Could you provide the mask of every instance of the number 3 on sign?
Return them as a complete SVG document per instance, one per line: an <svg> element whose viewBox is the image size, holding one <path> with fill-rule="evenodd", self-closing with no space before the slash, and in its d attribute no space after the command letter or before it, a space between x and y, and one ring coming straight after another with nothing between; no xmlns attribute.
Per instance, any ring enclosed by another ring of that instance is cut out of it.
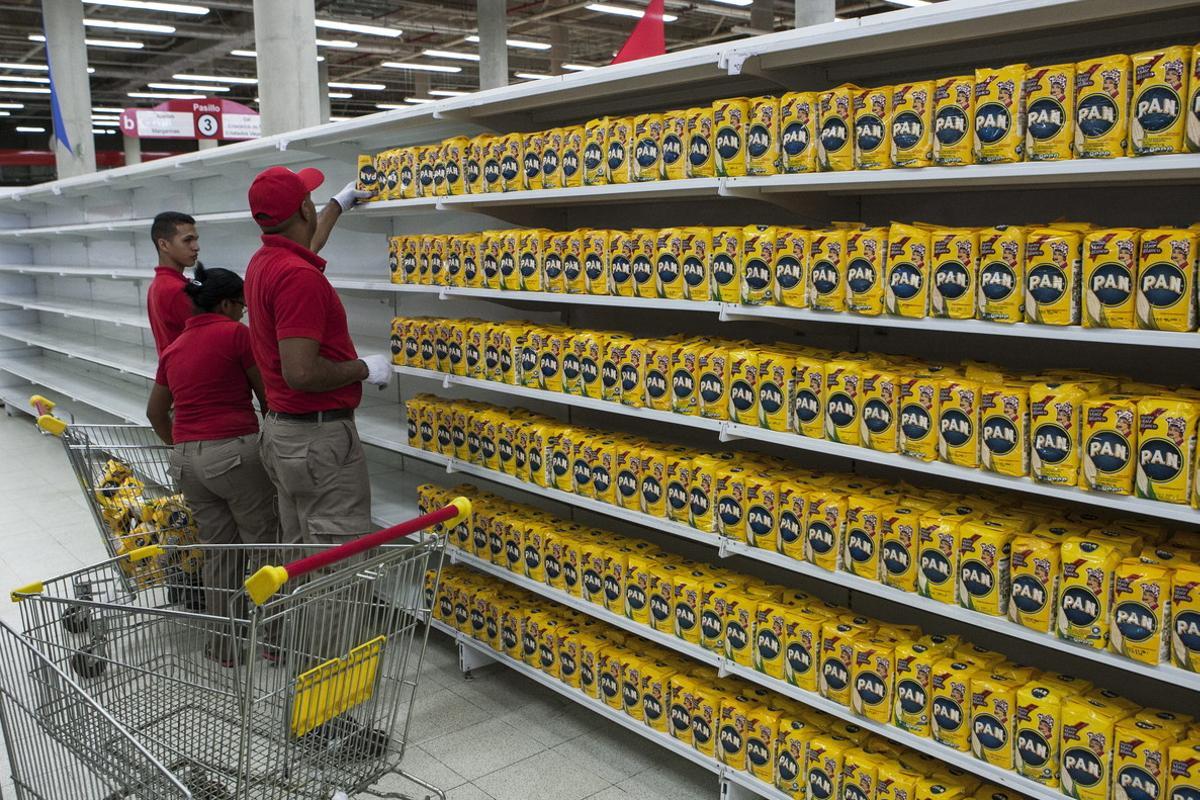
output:
<svg viewBox="0 0 1200 800"><path fill-rule="evenodd" d="M209 137L214 136L218 131L219 127L219 123L216 117L211 114L202 114L197 118L196 125L198 133L202 136Z"/></svg>

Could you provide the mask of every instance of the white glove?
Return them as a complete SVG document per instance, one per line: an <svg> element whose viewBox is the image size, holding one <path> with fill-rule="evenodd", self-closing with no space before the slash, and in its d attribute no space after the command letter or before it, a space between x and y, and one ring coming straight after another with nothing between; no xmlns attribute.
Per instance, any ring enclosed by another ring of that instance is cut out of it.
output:
<svg viewBox="0 0 1200 800"><path fill-rule="evenodd" d="M365 382L385 388L390 382L393 372L393 366L389 355L375 354L359 358L368 368L368 373Z"/></svg>
<svg viewBox="0 0 1200 800"><path fill-rule="evenodd" d="M337 203L343 211L347 211L360 202L374 196L374 193L358 189L355 181L351 181L342 190L335 194L332 200Z"/></svg>

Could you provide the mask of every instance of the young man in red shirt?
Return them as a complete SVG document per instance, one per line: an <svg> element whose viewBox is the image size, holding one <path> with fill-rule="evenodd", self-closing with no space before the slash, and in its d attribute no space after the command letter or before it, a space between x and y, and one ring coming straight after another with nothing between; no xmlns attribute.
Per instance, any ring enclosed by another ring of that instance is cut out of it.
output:
<svg viewBox="0 0 1200 800"><path fill-rule="evenodd" d="M178 212L163 212L156 216L151 227L151 236L158 254L158 264L147 294L147 310L157 353L160 357L165 349L180 335L192 313L192 301L183 293L188 280L183 272L197 263L199 246L194 217Z"/></svg>
<svg viewBox="0 0 1200 800"><path fill-rule="evenodd" d="M326 262L314 252L323 245L340 214L366 195L350 184L318 213L309 195L325 178L316 168L295 173L284 167L272 167L257 175L249 190L249 209L263 231L261 248L252 256L246 272L245 289L254 357L262 374L270 410L263 423L262 446L264 462L278 490L282 531L285 541L328 544L372 530L370 489L365 456L354 422L354 412L361 399L363 381L386 387L392 374L390 358L382 354L359 358L349 333L345 310L337 293L324 274Z"/></svg>

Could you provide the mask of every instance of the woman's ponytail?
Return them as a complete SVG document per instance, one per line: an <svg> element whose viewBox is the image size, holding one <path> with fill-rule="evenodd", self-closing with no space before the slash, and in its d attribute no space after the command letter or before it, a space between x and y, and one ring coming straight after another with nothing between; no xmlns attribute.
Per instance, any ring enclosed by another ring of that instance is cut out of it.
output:
<svg viewBox="0 0 1200 800"><path fill-rule="evenodd" d="M222 268L207 268L198 263L193 277L183 289L200 312L214 312L223 300L240 299L243 295L243 279L233 271Z"/></svg>

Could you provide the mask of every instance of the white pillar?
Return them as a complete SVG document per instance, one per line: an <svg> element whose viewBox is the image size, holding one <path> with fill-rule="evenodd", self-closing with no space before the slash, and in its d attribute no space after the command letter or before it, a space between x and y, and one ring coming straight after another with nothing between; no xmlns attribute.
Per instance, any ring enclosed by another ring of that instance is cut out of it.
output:
<svg viewBox="0 0 1200 800"><path fill-rule="evenodd" d="M140 138L132 136L122 136L124 149L125 161L125 166L142 162Z"/></svg>
<svg viewBox="0 0 1200 800"><path fill-rule="evenodd" d="M262 132L265 136L320 124L321 116L316 55L314 0L255 0L253 5Z"/></svg>
<svg viewBox="0 0 1200 800"><path fill-rule="evenodd" d="M835 16L835 0L795 0L795 27L799 28L833 21Z"/></svg>
<svg viewBox="0 0 1200 800"><path fill-rule="evenodd" d="M319 98L320 102L320 122L323 124L330 122L331 108L328 83L329 79L328 60L318 62L317 66Z"/></svg>
<svg viewBox="0 0 1200 800"><path fill-rule="evenodd" d="M58 177L62 178L96 172L95 146L91 123L91 96L87 68L88 64L83 25L83 4L66 0L43 0L42 6L47 56L66 135L70 146L55 139L53 148L55 153Z"/></svg>
<svg viewBox="0 0 1200 800"><path fill-rule="evenodd" d="M555 75L563 72L562 63L569 60L568 32L565 26L559 23L551 23L550 28L550 65L549 74Z"/></svg>
<svg viewBox="0 0 1200 800"><path fill-rule="evenodd" d="M219 146L219 140L213 139L200 139L198 142L198 150L205 150L214 149Z"/></svg>
<svg viewBox="0 0 1200 800"><path fill-rule="evenodd" d="M424 98L428 98L431 85L430 74L423 72L414 72L412 76L414 84L413 93L413 97Z"/></svg>
<svg viewBox="0 0 1200 800"><path fill-rule="evenodd" d="M506 12L506 0L476 0L480 61L479 65L480 89L484 90L508 85L508 54L506 40L507 27Z"/></svg>

